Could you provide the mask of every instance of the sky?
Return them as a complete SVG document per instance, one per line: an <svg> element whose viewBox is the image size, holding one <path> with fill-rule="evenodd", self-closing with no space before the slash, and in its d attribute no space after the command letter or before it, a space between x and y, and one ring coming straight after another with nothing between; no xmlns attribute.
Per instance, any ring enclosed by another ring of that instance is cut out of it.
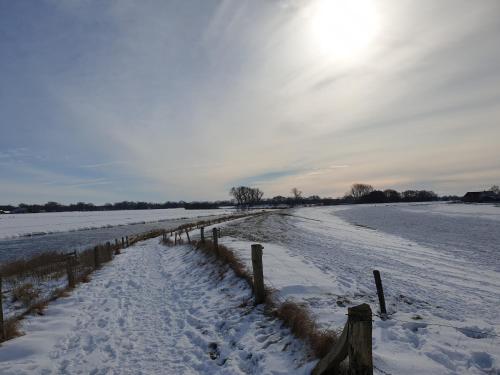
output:
<svg viewBox="0 0 500 375"><path fill-rule="evenodd" d="M459 194L500 184L500 2L496 0L379 0L198 0L186 1L0 0L0 204L86 201L100 203L133 200L151 201L228 199L231 186L246 185L261 188L267 197L289 194L294 186L307 195L342 196L354 182L371 183L376 189L429 189L441 194Z"/></svg>

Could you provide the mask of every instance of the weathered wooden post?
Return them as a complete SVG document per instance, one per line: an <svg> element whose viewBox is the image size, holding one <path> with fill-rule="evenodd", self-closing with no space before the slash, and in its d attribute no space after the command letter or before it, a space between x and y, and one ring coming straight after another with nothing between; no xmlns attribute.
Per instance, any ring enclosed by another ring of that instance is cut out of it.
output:
<svg viewBox="0 0 500 375"><path fill-rule="evenodd" d="M265 298L265 293L263 271L263 265L262 260L263 250L262 252L263 246L259 244L251 244L251 253L253 272L253 286L255 297L255 304L260 304L264 302Z"/></svg>
<svg viewBox="0 0 500 375"><path fill-rule="evenodd" d="M177 245L177 232L174 232L174 245Z"/></svg>
<svg viewBox="0 0 500 375"><path fill-rule="evenodd" d="M381 278L380 273L378 270L374 270L373 273L376 285L377 293L379 301L381 317L384 321L386 319L387 315L386 307L385 303L385 299L382 282Z"/></svg>
<svg viewBox="0 0 500 375"><path fill-rule="evenodd" d="M217 228L213 228L212 231L213 243L216 250L218 250L218 237Z"/></svg>
<svg viewBox="0 0 500 375"><path fill-rule="evenodd" d="M189 244L191 244L189 233L188 228L186 228L185 231L188 241Z"/></svg>
<svg viewBox="0 0 500 375"><path fill-rule="evenodd" d="M119 242L118 239L115 238L115 246L118 247L119 246Z"/></svg>
<svg viewBox="0 0 500 375"><path fill-rule="evenodd" d="M370 307L367 303L347 309L349 318L348 323L348 343L349 373L355 375L373 375L372 344L372 312Z"/></svg>
<svg viewBox="0 0 500 375"><path fill-rule="evenodd" d="M113 258L113 256L111 248L111 244L108 240L108 242L106 242L106 251L108 260L111 261Z"/></svg>
<svg viewBox="0 0 500 375"><path fill-rule="evenodd" d="M349 367L347 373L353 375L373 375L372 346L372 312L370 306L366 304L362 304L348 309L348 318L341 335L335 344L327 354L320 360L310 374L315 375L340 374L340 363L347 357L349 357L348 363Z"/></svg>
<svg viewBox="0 0 500 375"><path fill-rule="evenodd" d="M218 228L218 238L221 238L221 230L222 229Z"/></svg>
<svg viewBox="0 0 500 375"><path fill-rule="evenodd" d="M98 246L95 246L94 249L94 264L95 268L98 268L99 266L99 252L98 254L99 249Z"/></svg>
<svg viewBox="0 0 500 375"><path fill-rule="evenodd" d="M130 237L126 236L126 247L129 247L129 238Z"/></svg>
<svg viewBox="0 0 500 375"><path fill-rule="evenodd" d="M0 275L0 337L3 341L4 340L6 339L6 335L4 323L3 308L3 302L2 283L2 275Z"/></svg>
<svg viewBox="0 0 500 375"><path fill-rule="evenodd" d="M125 248L125 241L124 237L121 237L121 244L122 248Z"/></svg>
<svg viewBox="0 0 500 375"><path fill-rule="evenodd" d="M68 288L74 288L75 286L75 280L73 266L73 256L68 256L66 260L67 278L68 284Z"/></svg>
<svg viewBox="0 0 500 375"><path fill-rule="evenodd" d="M206 229L202 226L200 229L200 231L201 243L205 243L204 229Z"/></svg>

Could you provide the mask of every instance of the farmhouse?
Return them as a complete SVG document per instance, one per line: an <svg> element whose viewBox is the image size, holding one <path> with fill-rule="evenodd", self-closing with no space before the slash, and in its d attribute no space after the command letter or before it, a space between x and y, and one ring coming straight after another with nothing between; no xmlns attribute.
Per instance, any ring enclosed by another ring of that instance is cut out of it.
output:
<svg viewBox="0 0 500 375"><path fill-rule="evenodd" d="M491 202L500 201L500 197L495 192L491 191L483 191L481 192L467 192L462 199L463 202L471 202L480 203Z"/></svg>

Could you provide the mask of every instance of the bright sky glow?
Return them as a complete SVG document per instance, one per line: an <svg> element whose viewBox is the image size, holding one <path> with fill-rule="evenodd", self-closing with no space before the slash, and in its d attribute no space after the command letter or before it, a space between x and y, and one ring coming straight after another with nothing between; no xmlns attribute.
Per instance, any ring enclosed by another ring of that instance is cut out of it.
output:
<svg viewBox="0 0 500 375"><path fill-rule="evenodd" d="M310 11L310 24L313 42L325 57L333 59L349 60L353 60L364 54L376 37L380 27L379 22L380 22L379 15L374 0L320 0L313 4Z"/></svg>

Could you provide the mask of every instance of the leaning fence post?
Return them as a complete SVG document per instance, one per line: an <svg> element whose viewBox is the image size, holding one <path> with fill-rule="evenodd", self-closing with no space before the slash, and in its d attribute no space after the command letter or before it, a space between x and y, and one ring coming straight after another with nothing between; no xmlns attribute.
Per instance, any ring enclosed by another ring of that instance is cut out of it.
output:
<svg viewBox="0 0 500 375"><path fill-rule="evenodd" d="M185 231L188 241L189 244L191 244L189 233L188 228L186 228Z"/></svg>
<svg viewBox="0 0 500 375"><path fill-rule="evenodd" d="M6 335L4 323L3 308L3 302L2 283L2 275L0 275L0 335L2 340L4 340L6 339Z"/></svg>
<svg viewBox="0 0 500 375"><path fill-rule="evenodd" d="M200 231L201 243L205 243L204 229L206 229L202 226L200 229Z"/></svg>
<svg viewBox="0 0 500 375"><path fill-rule="evenodd" d="M372 312L370 306L367 304L363 304L348 309L348 341L349 373L355 375L373 375L372 345Z"/></svg>
<svg viewBox="0 0 500 375"><path fill-rule="evenodd" d="M386 309L385 300L382 282L381 278L380 273L378 270L374 270L373 273L376 285L380 308L381 317L384 321L386 319L387 313Z"/></svg>
<svg viewBox="0 0 500 375"><path fill-rule="evenodd" d="M94 264L95 268L98 268L99 264L99 259L98 248L99 250L98 246L95 246L94 249Z"/></svg>
<svg viewBox="0 0 500 375"><path fill-rule="evenodd" d="M213 228L212 231L213 243L216 250L218 249L218 237L217 228Z"/></svg>
<svg viewBox="0 0 500 375"><path fill-rule="evenodd" d="M255 304L259 304L264 302L265 298L265 294L263 272L263 268L262 259L263 251L262 253L263 246L259 244L251 244L251 253L253 272L253 286L255 297Z"/></svg>

